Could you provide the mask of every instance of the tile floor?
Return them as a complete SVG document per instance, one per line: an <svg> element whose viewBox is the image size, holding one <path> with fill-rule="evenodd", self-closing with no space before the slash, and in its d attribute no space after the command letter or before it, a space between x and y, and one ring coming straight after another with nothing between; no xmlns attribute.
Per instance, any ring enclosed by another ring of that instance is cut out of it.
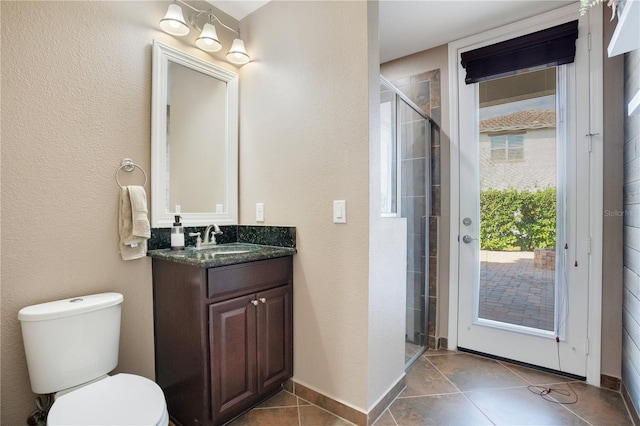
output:
<svg viewBox="0 0 640 426"><path fill-rule="evenodd" d="M614 425L633 425L620 393L594 387L562 377L473 355L442 350L430 351L420 357L407 373L407 386L376 422L375 426L470 425L584 425L601 426ZM243 425L260 426L342 426L350 423L285 391L283 391L229 424L235 426ZM577 399L577 403L564 405L547 401L528 390L529 384L570 392L568 397L554 391L547 396L566 402Z"/></svg>
<svg viewBox="0 0 640 426"><path fill-rule="evenodd" d="M240 417L226 424L229 426L302 426L300 425L319 426L323 425L330 426L345 426L352 425L352 423L339 417L300 398L284 390L277 394Z"/></svg>

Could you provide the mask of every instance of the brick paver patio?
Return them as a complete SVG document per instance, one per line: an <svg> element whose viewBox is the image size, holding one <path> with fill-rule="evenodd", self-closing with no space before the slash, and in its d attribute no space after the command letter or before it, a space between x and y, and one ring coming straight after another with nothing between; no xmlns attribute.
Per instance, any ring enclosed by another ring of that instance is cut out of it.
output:
<svg viewBox="0 0 640 426"><path fill-rule="evenodd" d="M489 251L482 250L480 254L481 264L480 278L479 313L480 318L487 319L545 330L553 331L554 323L555 271L534 267L534 252L511 252Z"/></svg>

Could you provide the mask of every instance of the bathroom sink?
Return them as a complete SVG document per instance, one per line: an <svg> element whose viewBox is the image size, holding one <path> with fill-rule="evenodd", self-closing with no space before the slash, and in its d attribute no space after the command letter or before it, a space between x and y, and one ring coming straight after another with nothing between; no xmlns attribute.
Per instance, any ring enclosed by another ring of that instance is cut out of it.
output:
<svg viewBox="0 0 640 426"><path fill-rule="evenodd" d="M250 251L251 250L244 250L228 248L211 248L205 250L213 254L235 254L246 253Z"/></svg>
<svg viewBox="0 0 640 426"><path fill-rule="evenodd" d="M214 255L222 255L239 254L251 252L256 250L256 247L247 247L246 245L234 244L227 244L229 245L224 245L205 247L198 248L192 247L187 247L185 250L189 252L193 252Z"/></svg>

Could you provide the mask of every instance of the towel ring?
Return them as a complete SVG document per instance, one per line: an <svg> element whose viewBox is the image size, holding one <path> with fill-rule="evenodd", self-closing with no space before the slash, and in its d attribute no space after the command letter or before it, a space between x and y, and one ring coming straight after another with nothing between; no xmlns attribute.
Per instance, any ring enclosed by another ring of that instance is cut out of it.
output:
<svg viewBox="0 0 640 426"><path fill-rule="evenodd" d="M137 164L133 162L133 160L129 158L122 159L121 166L117 170L115 175L116 181L119 187L123 189L123 185L120 182L118 176L119 170L123 170L127 172L132 172L137 167L144 175L145 180L144 181L143 187L146 187L147 181L147 175L143 168Z"/></svg>

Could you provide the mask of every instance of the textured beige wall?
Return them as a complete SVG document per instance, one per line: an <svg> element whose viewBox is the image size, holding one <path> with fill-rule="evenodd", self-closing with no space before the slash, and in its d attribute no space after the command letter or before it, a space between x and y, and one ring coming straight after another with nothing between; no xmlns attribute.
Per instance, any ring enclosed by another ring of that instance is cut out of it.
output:
<svg viewBox="0 0 640 426"><path fill-rule="evenodd" d="M382 218L380 212L381 208L381 174L380 78L378 28L379 13L377 2L368 1L369 65L369 177L369 273L368 376L368 410L372 409L397 381L404 376L406 318L407 218Z"/></svg>
<svg viewBox="0 0 640 426"><path fill-rule="evenodd" d="M160 31L157 24L166 11L167 2L17 2L1 1L2 26L1 102L2 126L1 202L2 212L2 333L1 342L2 364L1 424L22 425L35 406L29 383L17 313L21 307L55 299L105 291L117 291L124 294L119 370L154 377L151 278L151 262L147 259L123 262L118 254L117 219L118 191L114 175L123 157L131 157L150 173L151 44L154 37L203 58L212 57ZM229 35L219 32L224 45L230 45ZM140 184L140 175L135 175L129 183ZM127 185L129 176L121 172L122 183Z"/></svg>
<svg viewBox="0 0 640 426"><path fill-rule="evenodd" d="M255 60L241 68L240 113L240 219L243 224L255 224L255 203L264 202L266 225L296 225L299 253L294 259L294 374L297 381L363 411L367 409L368 339L368 298L369 156L367 16L367 2L276 2L264 6L243 21L243 34ZM347 224L332 223L332 201L341 199L347 200Z"/></svg>
<svg viewBox="0 0 640 426"><path fill-rule="evenodd" d="M447 337L448 332L449 294L449 249L450 221L450 147L449 130L450 126L449 107L449 94L448 51L447 44L386 63L380 65L381 74L390 81L440 68L441 89L441 208L438 269L437 319L436 338Z"/></svg>

